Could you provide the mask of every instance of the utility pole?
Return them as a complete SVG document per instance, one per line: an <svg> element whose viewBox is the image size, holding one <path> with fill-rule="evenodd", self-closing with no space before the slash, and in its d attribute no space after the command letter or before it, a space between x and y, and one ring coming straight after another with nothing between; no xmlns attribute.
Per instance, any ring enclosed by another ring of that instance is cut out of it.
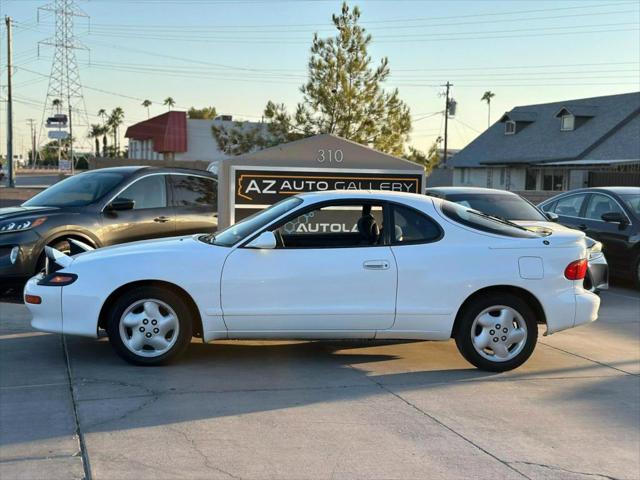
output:
<svg viewBox="0 0 640 480"><path fill-rule="evenodd" d="M448 122L450 103L450 96L449 98L450 89L453 85L448 81L443 87L446 87L445 99L445 103L444 134L444 145L443 160L442 165L446 166L447 159L448 155Z"/></svg>
<svg viewBox="0 0 640 480"><path fill-rule="evenodd" d="M12 31L11 32L12 22L11 17L6 16L5 19L7 31L7 150L8 186L11 188L15 187L14 169L13 160L13 122L12 99Z"/></svg>
<svg viewBox="0 0 640 480"><path fill-rule="evenodd" d="M31 161L31 167L35 169L36 163L36 149L35 126L35 119L29 117L26 121L30 128L30 132L31 154L32 154Z"/></svg>

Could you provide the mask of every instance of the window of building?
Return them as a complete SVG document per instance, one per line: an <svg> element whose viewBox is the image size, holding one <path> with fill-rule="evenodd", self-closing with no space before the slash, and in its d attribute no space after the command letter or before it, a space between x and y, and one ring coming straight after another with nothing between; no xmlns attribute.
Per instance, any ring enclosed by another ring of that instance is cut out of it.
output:
<svg viewBox="0 0 640 480"><path fill-rule="evenodd" d="M167 201L165 175L150 175L136 181L123 191L117 198L117 200L123 199L134 200L134 210L156 208L162 208L167 207Z"/></svg>
<svg viewBox="0 0 640 480"><path fill-rule="evenodd" d="M509 120L505 122L505 135L512 135L516 133L516 122L511 120Z"/></svg>
<svg viewBox="0 0 640 480"><path fill-rule="evenodd" d="M467 171L465 168L461 168L460 171L460 181L462 184L466 183L467 179Z"/></svg>
<svg viewBox="0 0 640 480"><path fill-rule="evenodd" d="M440 238L442 234L440 227L432 220L423 214L413 209L397 205L394 205L392 210L393 216L392 244L411 244L432 242Z"/></svg>
<svg viewBox="0 0 640 480"><path fill-rule="evenodd" d="M575 124L575 116L571 114L566 114L561 116L561 130L564 131L570 131L574 130Z"/></svg>
<svg viewBox="0 0 640 480"><path fill-rule="evenodd" d="M537 190L537 184L538 170L532 169L528 169L526 170L525 181L525 190Z"/></svg>
<svg viewBox="0 0 640 480"><path fill-rule="evenodd" d="M500 185L503 186L505 185L506 179L506 168L501 168L500 171Z"/></svg>
<svg viewBox="0 0 640 480"><path fill-rule="evenodd" d="M564 190L564 172L560 170L548 170L543 172L543 190L548 191L560 191Z"/></svg>
<svg viewBox="0 0 640 480"><path fill-rule="evenodd" d="M213 179L198 176L180 175L170 175L170 181L172 185L173 199L173 205L177 207L204 207L209 209L213 212L217 211L217 182Z"/></svg>

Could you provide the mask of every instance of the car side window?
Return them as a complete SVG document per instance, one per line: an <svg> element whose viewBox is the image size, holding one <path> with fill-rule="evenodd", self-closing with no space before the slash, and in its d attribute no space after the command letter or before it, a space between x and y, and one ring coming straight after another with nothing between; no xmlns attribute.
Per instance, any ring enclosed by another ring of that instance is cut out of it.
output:
<svg viewBox="0 0 640 480"><path fill-rule="evenodd" d="M116 200L126 199L134 201L134 210L138 210L156 208L163 208L167 207L167 193L165 175L151 175L137 180L117 196Z"/></svg>
<svg viewBox="0 0 640 480"><path fill-rule="evenodd" d="M393 215L393 228L391 232L391 238L392 244L397 245L423 243L431 242L439 239L442 235L442 231L438 224L423 214L413 209L397 205L394 205L392 209Z"/></svg>
<svg viewBox="0 0 640 480"><path fill-rule="evenodd" d="M598 220L602 221L602 215L608 213L619 213L625 215L623 211L615 200L608 196L596 193L593 193L587 205L585 213L585 217L589 219Z"/></svg>
<svg viewBox="0 0 640 480"><path fill-rule="evenodd" d="M171 175L169 176L172 187L172 205L176 207L204 207L213 211L217 211L217 182L213 179L199 176L185 175Z"/></svg>
<svg viewBox="0 0 640 480"><path fill-rule="evenodd" d="M576 217L580 217L580 213L583 202L587 194L572 194L558 200L553 210L556 214L565 216Z"/></svg>
<svg viewBox="0 0 640 480"><path fill-rule="evenodd" d="M278 244L278 248L338 248L376 246L383 244L381 231L383 222L383 205L367 204L360 204L355 202L351 204L327 205L304 212L294 218L289 219L274 230Z"/></svg>

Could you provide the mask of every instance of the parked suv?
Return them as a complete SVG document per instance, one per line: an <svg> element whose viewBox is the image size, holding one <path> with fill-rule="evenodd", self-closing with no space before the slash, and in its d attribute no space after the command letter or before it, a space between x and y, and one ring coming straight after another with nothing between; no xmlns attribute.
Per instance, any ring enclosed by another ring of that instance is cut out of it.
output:
<svg viewBox="0 0 640 480"><path fill-rule="evenodd" d="M217 230L217 178L207 171L146 167L119 167L95 170L70 177L48 188L17 207L0 208L0 283L5 284L26 279L41 270L44 265L44 246L49 245L62 251L70 251L69 239L75 239L97 248L131 241L213 231Z"/></svg>
<svg viewBox="0 0 640 480"><path fill-rule="evenodd" d="M589 236L601 242L610 265L612 275L632 279L640 288L640 187L604 187L579 189L557 195L541 203L540 207L546 212L552 212L558 216L561 224L584 231Z"/></svg>

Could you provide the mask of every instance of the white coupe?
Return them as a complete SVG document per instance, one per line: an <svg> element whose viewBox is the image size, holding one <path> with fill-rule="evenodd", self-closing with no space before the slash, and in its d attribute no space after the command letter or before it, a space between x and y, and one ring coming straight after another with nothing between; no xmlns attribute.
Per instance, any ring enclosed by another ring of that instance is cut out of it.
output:
<svg viewBox="0 0 640 480"><path fill-rule="evenodd" d="M447 340L453 337L461 353L472 364L484 370L503 371L518 367L532 354L538 337L538 323L546 326L545 335L596 320L600 298L582 288L587 264L583 232L530 230L450 202L421 195L365 191L359 192L316 192L288 198L214 235L197 235L132 243L69 255L48 248L48 269L28 282L23 297L33 316L32 327L44 331L95 337L105 329L116 352L131 363L146 365L165 363L185 350L194 335L206 342L218 339L400 339ZM90 249L74 241L74 248Z"/></svg>

